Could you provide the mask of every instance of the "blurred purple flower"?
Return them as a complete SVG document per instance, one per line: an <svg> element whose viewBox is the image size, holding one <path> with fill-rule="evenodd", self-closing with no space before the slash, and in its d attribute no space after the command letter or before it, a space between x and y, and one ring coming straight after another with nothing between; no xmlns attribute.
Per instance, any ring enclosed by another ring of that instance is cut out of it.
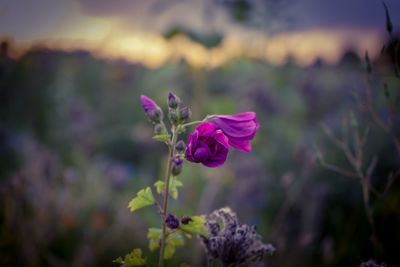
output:
<svg viewBox="0 0 400 267"><path fill-rule="evenodd" d="M229 145L240 151L245 152L250 152L252 148L250 142L254 137L259 127L259 123L257 121L255 112L244 112L240 113L231 115L219 115L212 118L212 122L216 124L223 132L228 138Z"/></svg>
<svg viewBox="0 0 400 267"><path fill-rule="evenodd" d="M216 125L212 123L208 122L204 122L196 127L194 132L188 136L188 143L185 155L187 160L198 163L202 163L204 165L208 167L217 167L224 164L229 150L229 145L227 136L225 136L221 129L218 129Z"/></svg>

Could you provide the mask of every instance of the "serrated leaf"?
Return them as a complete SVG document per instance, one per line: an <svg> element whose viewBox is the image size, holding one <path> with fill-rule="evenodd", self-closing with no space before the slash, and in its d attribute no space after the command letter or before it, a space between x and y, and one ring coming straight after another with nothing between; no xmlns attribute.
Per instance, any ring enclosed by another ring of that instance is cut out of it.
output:
<svg viewBox="0 0 400 267"><path fill-rule="evenodd" d="M169 245L167 243L165 248L164 255L164 259L171 259L175 253L175 246Z"/></svg>
<svg viewBox="0 0 400 267"><path fill-rule="evenodd" d="M122 264L124 262L122 258L120 257L116 258L118 259L113 260L114 263L117 263Z"/></svg>
<svg viewBox="0 0 400 267"><path fill-rule="evenodd" d="M154 185L156 188L157 193L160 194L164 191L164 182L160 180L159 180L155 182Z"/></svg>
<svg viewBox="0 0 400 267"><path fill-rule="evenodd" d="M172 245L176 247L185 245L184 244L184 239L182 235L181 231L178 230L168 235L166 243L169 245Z"/></svg>
<svg viewBox="0 0 400 267"><path fill-rule="evenodd" d="M173 256L175 252L175 248L184 245L184 240L181 232L180 231L176 231L169 234L166 239L166 243L164 255L164 259L169 259ZM160 244L160 239L162 231L161 229L157 228L149 228L148 232L147 237L149 240L149 248L152 252L153 251L159 248Z"/></svg>
<svg viewBox="0 0 400 267"><path fill-rule="evenodd" d="M205 225L205 219L199 216L192 216L190 221L186 224L181 224L181 229L187 232L189 232L193 234L196 234L201 235L205 237L208 237L208 233L207 229Z"/></svg>
<svg viewBox="0 0 400 267"><path fill-rule="evenodd" d="M169 134L160 134L158 135L154 135L152 138L155 140L162 142L166 142L166 143L170 141L170 137L171 138Z"/></svg>
<svg viewBox="0 0 400 267"><path fill-rule="evenodd" d="M165 252L164 255L164 259L170 259L174 255L176 246L177 247L179 247L184 245L184 239L180 231L176 231L168 235L166 242Z"/></svg>
<svg viewBox="0 0 400 267"><path fill-rule="evenodd" d="M155 249L159 248L159 242L162 230L158 228L149 228L148 231L147 237L149 240L149 249L152 251L157 250Z"/></svg>
<svg viewBox="0 0 400 267"><path fill-rule="evenodd" d="M146 258L143 258L142 255L142 250L140 249L134 249L132 252L126 255L125 256L123 260L121 257L120 257L114 260L113 262L116 263L121 264L121 267L143 266L146 265Z"/></svg>
<svg viewBox="0 0 400 267"><path fill-rule="evenodd" d="M128 209L129 208L131 212L133 212L144 207L151 205L155 203L155 200L150 187L146 187L148 188L143 189L138 192L136 197L131 200L128 205Z"/></svg>
<svg viewBox="0 0 400 267"><path fill-rule="evenodd" d="M172 198L177 199L178 197L178 187L182 187L183 185L184 184L175 177L170 178L169 194ZM156 182L155 181L154 185L156 188L157 193L160 194L164 192L165 188L165 183L162 181L160 180Z"/></svg>

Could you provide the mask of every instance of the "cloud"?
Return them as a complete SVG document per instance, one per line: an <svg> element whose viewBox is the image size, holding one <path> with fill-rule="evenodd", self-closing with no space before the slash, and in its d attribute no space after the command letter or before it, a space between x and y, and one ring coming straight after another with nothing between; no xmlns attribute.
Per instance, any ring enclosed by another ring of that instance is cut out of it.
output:
<svg viewBox="0 0 400 267"><path fill-rule="evenodd" d="M66 1L58 0L42 0L44 1L36 0L27 1L21 0L9 1L11 2L1 1L0 4L0 8L1 12L0 17L0 35L8 35L20 40L29 40L40 35L44 35L58 26L59 26L64 17L64 12L66 9L68 14L68 5Z"/></svg>
<svg viewBox="0 0 400 267"><path fill-rule="evenodd" d="M380 0L339 0L331 1L309 0L304 0L302 1L295 1L289 9L288 13L294 17L294 26L297 30L313 28L342 28L365 29L384 29L385 21L384 9ZM400 27L400 1L396 0L386 0L387 5L389 6L392 19L397 22L397 26Z"/></svg>
<svg viewBox="0 0 400 267"><path fill-rule="evenodd" d="M117 1L101 0L77 0L81 7L82 12L88 15L99 17L106 17L118 21L122 27L129 30L136 31L165 32L170 27L179 25L203 32L226 30L228 23L228 17L219 5L215 5L214 0L205 0L201 1L189 0L181 1L183 0L121 0Z"/></svg>
<svg viewBox="0 0 400 267"><path fill-rule="evenodd" d="M286 31L296 31L318 29L347 28L352 29L382 29L385 21L381 0L338 0L332 1L310 0L248 0L251 14L250 18L252 23L237 24L231 19L230 8L234 0L123 0L116 1L102 0L77 0L80 4L84 13L94 16L103 16L117 19L128 28L135 30L164 31L169 27L180 25L184 25L198 31L231 31L236 28L250 26L256 28L265 33L280 33ZM386 0L391 12L392 19L400 27L400 0Z"/></svg>
<svg viewBox="0 0 400 267"><path fill-rule="evenodd" d="M378 51L381 42L378 30L384 32L385 18L383 8L380 0L339 0L331 1L309 0L250 0L250 20L239 22L234 19L231 3L238 0L79 0L72 1L54 0L10 0L6 2L0 0L0 35L7 35L14 38L17 42L25 42L29 44L41 43L51 47L69 50L76 48L85 48L111 58L122 57L154 66L179 58L184 58L194 65L216 66L232 58L244 55L257 58L264 58L277 64L283 63L289 55L303 65L311 64L318 56L331 63L339 59L343 50L351 46L360 53L368 49L372 53ZM218 32L225 36L219 47L210 50L182 36L169 41L165 40L160 34L177 25L197 34ZM386 0L396 30L400 30L400 0Z"/></svg>
<svg viewBox="0 0 400 267"><path fill-rule="evenodd" d="M19 42L34 42L40 40L63 38L79 38L92 39L101 38L101 36L105 36L110 29L110 24L99 17L91 17L82 15L76 2L61 0L24 0L0 1L0 37L10 37Z"/></svg>

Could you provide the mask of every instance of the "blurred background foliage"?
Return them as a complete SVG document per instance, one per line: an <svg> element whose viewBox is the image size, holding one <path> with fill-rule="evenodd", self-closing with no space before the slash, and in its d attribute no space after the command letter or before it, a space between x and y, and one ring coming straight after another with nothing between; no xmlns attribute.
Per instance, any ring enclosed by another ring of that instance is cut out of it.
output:
<svg viewBox="0 0 400 267"><path fill-rule="evenodd" d="M256 59L236 58L217 68L193 67L183 60L169 63L154 69L120 60L100 60L87 51L64 52L35 47L17 59L9 57L11 42L3 41L1 45L0 74L0 266L110 266L113 259L128 252L134 247L147 248L145 228L158 227L159 217L150 209L132 215L127 208L128 202L139 189L158 180L164 164L166 148L152 139L152 126L146 121L138 97L145 93L165 108L167 92L172 90L188 105L192 107L194 120L209 114L225 114L251 110L255 111L261 126L253 145L253 153L245 155L232 150L225 165L216 170L185 162L179 203L171 200L171 210L180 216L207 213L224 206L232 206L242 222L256 225L264 240L277 246L277 254L266 259L264 266L358 266L361 262L373 258L391 265L400 264L398 251L400 239L400 185L395 179L389 190L382 196L371 195L370 203L375 221L373 227L367 221L360 182L322 167L316 156L316 147L327 162L342 168L351 169L343 154L324 133L322 123L336 135L347 136L343 122L350 118L357 129L370 129L363 156L365 167L375 155L377 162L369 181L379 192L383 192L391 175L400 169L400 157L393 140L400 137L400 79L395 76L394 67L396 61L390 46L374 61L370 75L365 69L365 61L349 50L337 65L325 65L321 60L309 67L299 67L289 58L283 66L275 66ZM171 266L183 261L198 267L205 257L194 239L187 247L179 248ZM384 123L390 126L390 135L377 125L365 108L367 86L372 88L373 108ZM232 16L239 20L245 20L248 7L240 1L225 1L232 10ZM220 42L220 35L206 37L203 45L212 47ZM186 31L178 28L165 35L171 38ZM157 254L148 253L151 262ZM192 33L193 40L202 39Z"/></svg>

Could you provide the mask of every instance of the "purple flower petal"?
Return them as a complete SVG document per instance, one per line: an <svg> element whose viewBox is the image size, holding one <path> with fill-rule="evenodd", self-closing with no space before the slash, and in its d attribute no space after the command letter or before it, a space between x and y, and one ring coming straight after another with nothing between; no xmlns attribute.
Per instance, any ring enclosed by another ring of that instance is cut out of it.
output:
<svg viewBox="0 0 400 267"><path fill-rule="evenodd" d="M242 112L244 113L239 113L232 115L219 115L215 117L220 118L233 121L238 121L236 122L242 121L246 121L255 120L256 118L256 113L254 112Z"/></svg>
<svg viewBox="0 0 400 267"><path fill-rule="evenodd" d="M242 141L233 139L231 140L230 141L230 145L236 149L242 152L248 153L251 152L252 148L250 141L244 140L246 141Z"/></svg>
<svg viewBox="0 0 400 267"><path fill-rule="evenodd" d="M213 136L215 133L216 129L216 125L210 122L203 122L202 124L198 125L195 129L199 134L201 136Z"/></svg>
<svg viewBox="0 0 400 267"><path fill-rule="evenodd" d="M187 160L198 163L202 163L204 165L208 167L216 167L224 164L226 160L229 148L229 140L220 129L217 129L215 124L208 122L204 122L195 128L195 130L188 138L187 147L185 155Z"/></svg>
<svg viewBox="0 0 400 267"><path fill-rule="evenodd" d="M202 162L206 160L210 155L210 151L208 147L207 146L203 146L197 149L196 150L193 156L196 162Z"/></svg>
<svg viewBox="0 0 400 267"><path fill-rule="evenodd" d="M245 112L241 113L232 115L221 115L215 116L212 120L217 126L228 138L229 145L240 151L245 152L251 152L251 144L250 142L254 137L259 127L259 124L256 118L256 114L253 112Z"/></svg>

